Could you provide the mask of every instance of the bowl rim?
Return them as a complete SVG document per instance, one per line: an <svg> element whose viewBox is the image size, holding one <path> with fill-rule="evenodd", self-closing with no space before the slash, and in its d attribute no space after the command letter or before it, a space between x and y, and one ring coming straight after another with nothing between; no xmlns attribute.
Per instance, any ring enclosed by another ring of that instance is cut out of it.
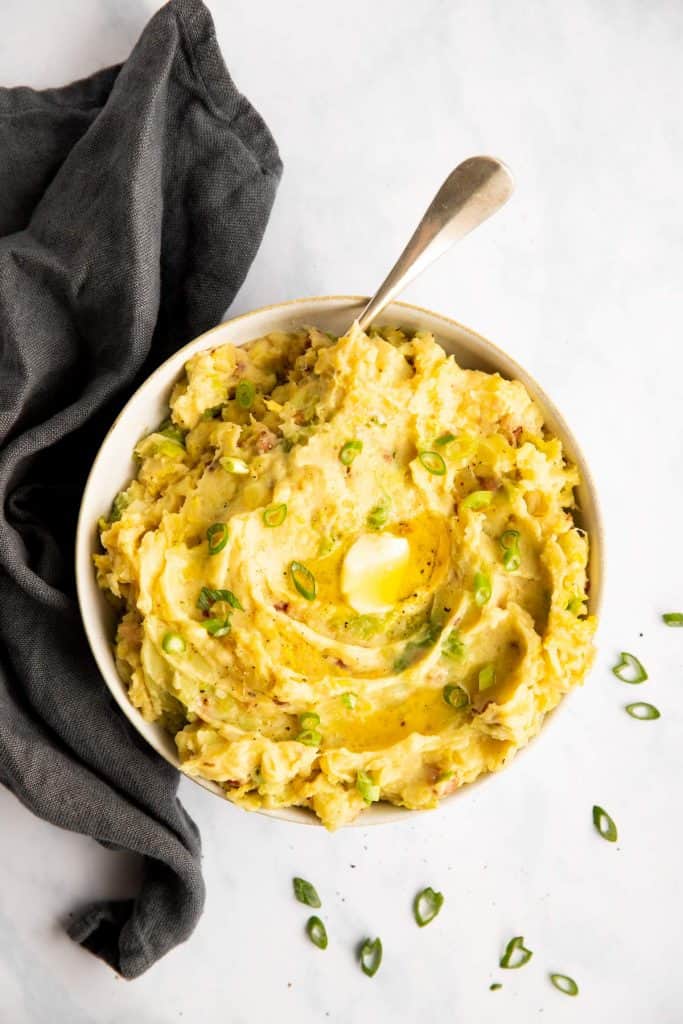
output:
<svg viewBox="0 0 683 1024"><path fill-rule="evenodd" d="M370 297L353 294L327 294L302 297L262 306L226 319L198 335L173 352L142 381L126 401L105 433L90 467L79 505L74 552L75 573L78 607L89 647L102 679L116 703L134 729L151 748L186 778L231 804L218 784L184 772L179 762L141 733L137 719L140 713L123 693L112 685L108 677L110 669L99 657L93 619L97 616L87 606L82 554L86 550L91 573L93 548L87 531L93 524L85 519L91 485L110 439L132 404L138 401L142 391L159 392L154 386L159 377L163 377L169 361L185 363L195 351L205 351L211 347L205 340L233 325L265 313L289 310L299 305L341 303L356 305L368 302ZM540 405L545 417L550 414L564 443L570 441L572 462L579 465L582 485L591 498L591 557L593 571L589 573L591 614L599 617L604 590L605 566L603 517L593 476L582 449L559 409L534 377L500 346L456 319L417 304L393 300L388 308L398 307L442 321L468 335L512 371L533 392L532 399ZM344 827L368 827L400 821L407 822L416 811L382 802L380 815L362 814ZM322 823L308 809L294 808L257 808L256 813L275 819L322 828ZM435 810L441 809L466 793L470 793L497 773L487 772L461 789L442 798ZM515 759L531 747L546 729L548 720L556 716L572 694L571 690L547 716L538 733L516 753Z"/></svg>

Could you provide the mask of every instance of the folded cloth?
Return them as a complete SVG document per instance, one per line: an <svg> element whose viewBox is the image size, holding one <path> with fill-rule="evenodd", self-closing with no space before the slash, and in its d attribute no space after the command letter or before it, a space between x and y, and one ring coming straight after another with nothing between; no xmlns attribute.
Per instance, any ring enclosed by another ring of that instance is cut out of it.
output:
<svg viewBox="0 0 683 1024"><path fill-rule="evenodd" d="M114 704L89 653L74 597L72 566L76 515L89 465L108 425L136 383L172 351L220 320L242 282L260 242L282 170L276 146L263 120L234 86L222 60L210 14L199 0L172 0L152 18L127 62L64 88L39 92L26 88L0 89L0 598L0 778L32 812L59 826L94 837L106 847L134 851L144 858L141 887L136 899L92 905L74 919L69 934L131 979L192 933L204 901L198 829L177 801L178 774L141 741Z"/></svg>

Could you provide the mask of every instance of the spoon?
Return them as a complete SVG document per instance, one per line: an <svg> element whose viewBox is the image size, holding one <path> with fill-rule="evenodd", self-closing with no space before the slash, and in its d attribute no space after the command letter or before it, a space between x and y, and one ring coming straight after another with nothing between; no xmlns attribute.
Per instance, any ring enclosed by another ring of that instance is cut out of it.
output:
<svg viewBox="0 0 683 1024"><path fill-rule="evenodd" d="M433 262L453 245L502 207L512 194L514 186L512 174L504 163L488 155L468 158L454 169L438 191L396 263L358 318L359 327L364 331L390 302Z"/></svg>

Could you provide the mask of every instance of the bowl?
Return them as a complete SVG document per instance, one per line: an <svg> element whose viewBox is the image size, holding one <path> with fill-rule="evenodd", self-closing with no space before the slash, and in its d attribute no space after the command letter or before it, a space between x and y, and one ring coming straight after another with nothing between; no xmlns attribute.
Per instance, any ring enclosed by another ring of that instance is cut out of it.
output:
<svg viewBox="0 0 683 1024"><path fill-rule="evenodd" d="M76 543L76 578L79 604L88 641L101 674L119 707L141 736L166 760L182 771L172 736L157 724L147 722L128 699L126 686L117 671L113 651L115 614L97 585L91 557L99 548L97 518L108 513L114 497L137 472L131 455L138 440L166 417L171 390L189 357L228 342L238 346L275 330L291 331L308 324L341 335L364 307L368 299L356 296L326 296L300 299L258 309L222 323L184 346L153 372L129 400L109 430L94 461L84 491L78 520ZM494 372L522 382L544 413L548 427L561 440L569 458L578 465L582 481L578 491L577 524L588 530L591 542L589 612L598 613L602 587L602 531L596 493L586 461L563 418L535 381L503 351L470 329L443 315L407 303L395 302L388 306L376 323L428 329L449 354L453 354L461 367ZM365 826L403 819L415 812L378 802L367 809L354 824ZM305 824L320 824L311 811L299 808L260 810L268 816ZM458 799L491 776L485 775L442 800L441 804ZM209 780L188 776L201 786L225 799L223 789Z"/></svg>

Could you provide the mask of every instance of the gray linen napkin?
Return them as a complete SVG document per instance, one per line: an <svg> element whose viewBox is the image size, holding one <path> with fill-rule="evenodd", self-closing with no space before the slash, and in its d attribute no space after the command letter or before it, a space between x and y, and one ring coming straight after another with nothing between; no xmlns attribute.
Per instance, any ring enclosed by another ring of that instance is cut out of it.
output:
<svg viewBox="0 0 683 1024"><path fill-rule="evenodd" d="M27 88L0 89L0 780L33 812L58 826L91 836L107 847L134 851L144 858L143 882L135 900L93 905L74 919L69 934L131 979L192 932L204 903L198 830L176 799L178 774L139 739L111 699L88 650L74 598L72 570L75 521L87 471L104 432L136 383L173 350L220 320L242 282L260 242L282 170L277 150L265 123L234 86L222 60L209 13L199 0L172 0L152 18L127 62L64 88L37 92Z"/></svg>

